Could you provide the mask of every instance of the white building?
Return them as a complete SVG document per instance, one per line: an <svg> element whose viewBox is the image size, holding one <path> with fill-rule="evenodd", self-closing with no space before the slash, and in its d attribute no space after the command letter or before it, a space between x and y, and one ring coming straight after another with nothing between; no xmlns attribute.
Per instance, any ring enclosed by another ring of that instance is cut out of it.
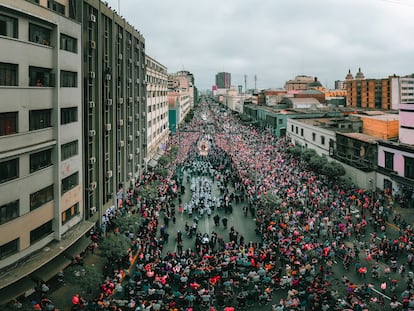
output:
<svg viewBox="0 0 414 311"><path fill-rule="evenodd" d="M39 267L61 253L93 226L93 222L84 221L83 194L84 190L83 179L84 165L82 155L83 138L82 129L82 60L81 55L82 29L80 24L48 9L28 1L2 0L0 6L0 88L1 92L0 121L0 270L30 255L32 264L20 265L17 271L0 277L0 305L7 297L3 289L17 281L23 281L22 288L30 282L27 276ZM72 241L71 237L73 232L77 233Z"/></svg>
<svg viewBox="0 0 414 311"><path fill-rule="evenodd" d="M155 157L159 157L163 150L168 139L169 132L168 121L168 77L167 68L146 54L147 84L147 138L146 158L148 162Z"/></svg>

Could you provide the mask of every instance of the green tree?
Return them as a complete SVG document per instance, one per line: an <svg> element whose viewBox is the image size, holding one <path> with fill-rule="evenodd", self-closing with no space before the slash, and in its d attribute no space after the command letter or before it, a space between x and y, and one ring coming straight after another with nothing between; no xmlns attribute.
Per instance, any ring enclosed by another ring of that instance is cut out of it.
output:
<svg viewBox="0 0 414 311"><path fill-rule="evenodd" d="M287 151L291 154L292 154L293 157L298 158L300 157L303 151L301 147L302 146L298 146L296 144L295 146L288 148Z"/></svg>
<svg viewBox="0 0 414 311"><path fill-rule="evenodd" d="M309 148L305 149L302 153L302 157L305 161L309 163L309 162L313 157L317 156L317 154L315 150L311 149L307 149Z"/></svg>
<svg viewBox="0 0 414 311"><path fill-rule="evenodd" d="M309 165L313 170L317 172L321 172L322 168L328 163L327 158L323 156L322 157L315 153L315 154L309 161Z"/></svg>
<svg viewBox="0 0 414 311"><path fill-rule="evenodd" d="M278 207L281 205L282 201L280 197L270 192L267 192L267 193L261 196L260 200L264 206L269 207Z"/></svg>
<svg viewBox="0 0 414 311"><path fill-rule="evenodd" d="M117 217L114 221L115 225L120 229L118 230L122 233L127 231L132 232L137 232L139 228L141 219L139 215L127 213L127 214Z"/></svg>
<svg viewBox="0 0 414 311"><path fill-rule="evenodd" d="M152 180L154 181L151 181L147 184L140 187L139 190L139 196L146 199L151 200L158 198L159 194L159 188L161 184L161 182L157 180Z"/></svg>
<svg viewBox="0 0 414 311"><path fill-rule="evenodd" d="M321 170L321 173L331 178L337 178L345 175L345 170L343 166L339 163L335 162L329 162L325 164Z"/></svg>
<svg viewBox="0 0 414 311"><path fill-rule="evenodd" d="M130 239L123 234L119 233L114 233L116 234L111 234L102 241L99 246L100 250L101 250L101 254L107 258L120 258L125 256L128 254L128 250L131 246Z"/></svg>
<svg viewBox="0 0 414 311"><path fill-rule="evenodd" d="M65 280L70 284L76 284L84 294L90 294L99 287L99 286L103 281L103 277L102 273L98 270L96 266L89 265L81 266L76 265L74 266L69 266L65 271Z"/></svg>
<svg viewBox="0 0 414 311"><path fill-rule="evenodd" d="M158 159L158 163L159 165L164 167L169 164L170 160L168 156L167 155L163 155Z"/></svg>
<svg viewBox="0 0 414 311"><path fill-rule="evenodd" d="M158 167L154 169L154 173L164 178L168 177L169 173L168 169L167 169L163 167Z"/></svg>

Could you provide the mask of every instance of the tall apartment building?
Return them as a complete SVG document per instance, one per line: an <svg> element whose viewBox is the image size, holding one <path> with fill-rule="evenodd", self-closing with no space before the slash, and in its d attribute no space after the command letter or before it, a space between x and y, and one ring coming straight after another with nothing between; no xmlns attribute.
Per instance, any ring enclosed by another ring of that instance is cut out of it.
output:
<svg viewBox="0 0 414 311"><path fill-rule="evenodd" d="M74 243L93 226L94 222L85 221L89 218L83 203L83 191L84 163L81 152L84 141L82 127L83 110L82 97L82 27L78 22L31 2L25 1L5 0L0 3L0 83L1 87L0 126L0 303L7 299L6 288L16 282L27 287L32 283L28 276ZM11 264L20 262L16 269L8 268ZM30 264L22 259L30 257Z"/></svg>
<svg viewBox="0 0 414 311"><path fill-rule="evenodd" d="M391 77L380 79L366 79L360 68L359 70L354 78L350 70L345 79L347 94L347 106L358 108L362 108L382 110L386 110L399 109L393 103L393 96L399 93L398 88L393 87L392 79L396 77Z"/></svg>
<svg viewBox="0 0 414 311"><path fill-rule="evenodd" d="M152 159L156 159L161 153L168 139L169 134L168 121L168 99L167 95L168 91L168 77L167 68L154 59L147 55L146 54L147 84L147 135L146 158L145 160L147 164Z"/></svg>
<svg viewBox="0 0 414 311"><path fill-rule="evenodd" d="M231 86L231 74L227 72L218 72L215 77L215 81L217 88L222 89L229 89Z"/></svg>
<svg viewBox="0 0 414 311"><path fill-rule="evenodd" d="M146 90L145 41L142 35L104 3L98 0L63 0L57 1L35 0L28 1L3 0L0 4L0 79L2 103L0 109L0 305L13 295L22 294L33 287L33 276L52 277L62 267L70 263L69 257L77 252L84 242L84 234L96 224L100 225L105 212L144 169L146 134Z"/></svg>

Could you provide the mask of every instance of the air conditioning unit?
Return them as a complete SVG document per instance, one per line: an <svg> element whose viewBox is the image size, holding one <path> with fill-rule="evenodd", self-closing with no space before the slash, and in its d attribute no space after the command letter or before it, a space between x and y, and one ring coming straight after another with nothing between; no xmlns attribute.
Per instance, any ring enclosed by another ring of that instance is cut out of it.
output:
<svg viewBox="0 0 414 311"><path fill-rule="evenodd" d="M140 64L140 62L138 61L136 61L136 66L139 66Z"/></svg>
<svg viewBox="0 0 414 311"><path fill-rule="evenodd" d="M118 33L118 38L121 39L123 38L122 33Z"/></svg>
<svg viewBox="0 0 414 311"><path fill-rule="evenodd" d="M133 97L129 97L128 99L130 104L134 103L133 102Z"/></svg>
<svg viewBox="0 0 414 311"><path fill-rule="evenodd" d="M96 207L97 206L94 206L90 208L90 212L91 214L95 214L97 210Z"/></svg>
<svg viewBox="0 0 414 311"><path fill-rule="evenodd" d="M129 82L131 85L132 81L132 78L129 78L128 80L128 84Z"/></svg>
<svg viewBox="0 0 414 311"><path fill-rule="evenodd" d="M91 40L90 43L90 47L91 49L95 49L96 47L96 42L93 40Z"/></svg>
<svg viewBox="0 0 414 311"><path fill-rule="evenodd" d="M120 140L122 141L119 141L119 147L124 147L124 143L125 145L124 141Z"/></svg>
<svg viewBox="0 0 414 311"><path fill-rule="evenodd" d="M97 186L97 182L91 182L89 188L90 191L94 191L95 190Z"/></svg>
<svg viewBox="0 0 414 311"><path fill-rule="evenodd" d="M140 131L136 131L136 137L140 137Z"/></svg>
<svg viewBox="0 0 414 311"><path fill-rule="evenodd" d="M142 128L142 132L145 133L146 132L146 128Z"/></svg>
<svg viewBox="0 0 414 311"><path fill-rule="evenodd" d="M129 154L128 156L128 160L131 161L133 160L133 154Z"/></svg>
<svg viewBox="0 0 414 311"><path fill-rule="evenodd" d="M136 113L135 115L135 119L138 120L139 120L140 115L138 114L140 113Z"/></svg>
<svg viewBox="0 0 414 311"><path fill-rule="evenodd" d="M118 119L118 124L120 127L124 125L124 121L125 120L121 119L119 121Z"/></svg>
<svg viewBox="0 0 414 311"><path fill-rule="evenodd" d="M139 103L140 101L140 97L138 95L136 98L136 102Z"/></svg>
<svg viewBox="0 0 414 311"><path fill-rule="evenodd" d="M119 98L118 102L120 103L118 104L123 104L124 103L124 99L122 98L123 97Z"/></svg>
<svg viewBox="0 0 414 311"><path fill-rule="evenodd" d="M140 82L139 78L136 79L136 84L139 84ZM137 100L139 100L138 98Z"/></svg>
<svg viewBox="0 0 414 311"><path fill-rule="evenodd" d="M144 117L146 116L146 112L144 110L142 113L143 118Z"/></svg>
<svg viewBox="0 0 414 311"><path fill-rule="evenodd" d="M95 108L95 102L93 101L89 101L89 108Z"/></svg>
<svg viewBox="0 0 414 311"><path fill-rule="evenodd" d="M109 33L106 29L104 32L105 39L106 38L110 37L109 36Z"/></svg>
<svg viewBox="0 0 414 311"><path fill-rule="evenodd" d="M110 74L106 74L105 78L106 78L107 81L110 81L111 79L111 75ZM105 55L105 59L106 58L109 56Z"/></svg>
<svg viewBox="0 0 414 311"><path fill-rule="evenodd" d="M95 75L96 77L95 72L91 71L90 73L89 71L89 76L91 79L95 79Z"/></svg>
<svg viewBox="0 0 414 311"><path fill-rule="evenodd" d="M129 135L128 138L129 141L133 141L133 135Z"/></svg>
<svg viewBox="0 0 414 311"><path fill-rule="evenodd" d="M96 16L94 14L90 14L90 18L89 18L91 22L96 22Z"/></svg>
<svg viewBox="0 0 414 311"><path fill-rule="evenodd" d="M136 49L139 49L140 47L141 46L137 43L136 45Z"/></svg>
<svg viewBox="0 0 414 311"><path fill-rule="evenodd" d="M132 123L133 119L133 117L132 116L128 116L128 122L131 123Z"/></svg>
<svg viewBox="0 0 414 311"><path fill-rule="evenodd" d="M96 135L96 131L94 130L89 130L89 136L92 137Z"/></svg>
<svg viewBox="0 0 414 311"><path fill-rule="evenodd" d="M107 132L111 131L112 127L110 123L109 123L105 125L106 129L106 131L109 131Z"/></svg>
<svg viewBox="0 0 414 311"><path fill-rule="evenodd" d="M136 148L135 153L138 155L140 152L140 148Z"/></svg>
<svg viewBox="0 0 414 311"><path fill-rule="evenodd" d="M121 60L123 59L123 54L120 53L118 56L118 59Z"/></svg>
<svg viewBox="0 0 414 311"><path fill-rule="evenodd" d="M106 103L108 107L109 106L112 106L112 99L107 99Z"/></svg>
<svg viewBox="0 0 414 311"><path fill-rule="evenodd" d="M128 58L130 59L128 60L131 65L133 61L132 62L132 58Z"/></svg>
<svg viewBox="0 0 414 311"><path fill-rule="evenodd" d="M106 173L106 177L108 178L112 178L113 175L112 170L108 170Z"/></svg>
<svg viewBox="0 0 414 311"><path fill-rule="evenodd" d="M94 157L90 157L89 160L89 164L94 165L96 162L96 158Z"/></svg>
<svg viewBox="0 0 414 311"><path fill-rule="evenodd" d="M131 39L128 40L128 45L131 45L132 43Z"/></svg>
<svg viewBox="0 0 414 311"><path fill-rule="evenodd" d="M128 175L129 178L132 178L133 175L132 172L129 172Z"/></svg>

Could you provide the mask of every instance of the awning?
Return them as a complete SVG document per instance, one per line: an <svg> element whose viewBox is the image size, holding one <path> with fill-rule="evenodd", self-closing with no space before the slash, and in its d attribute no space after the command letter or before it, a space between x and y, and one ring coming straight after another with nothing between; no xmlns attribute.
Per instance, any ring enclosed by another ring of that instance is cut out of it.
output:
<svg viewBox="0 0 414 311"><path fill-rule="evenodd" d="M71 246L64 251L64 254L68 257L73 259L78 255L85 251L90 244L91 244L91 240L88 238L84 236L81 238Z"/></svg>
<svg viewBox="0 0 414 311"><path fill-rule="evenodd" d="M32 294L35 290L36 283L31 280L30 278L26 277L25 277L6 287L1 290L0 291L0 305L3 305L16 298L23 295L26 297Z"/></svg>
<svg viewBox="0 0 414 311"><path fill-rule="evenodd" d="M64 269L70 265L72 261L72 260L62 255L60 255L55 258L40 268L38 269L30 275L33 279L38 280L45 282L47 282L51 279L60 271Z"/></svg>

